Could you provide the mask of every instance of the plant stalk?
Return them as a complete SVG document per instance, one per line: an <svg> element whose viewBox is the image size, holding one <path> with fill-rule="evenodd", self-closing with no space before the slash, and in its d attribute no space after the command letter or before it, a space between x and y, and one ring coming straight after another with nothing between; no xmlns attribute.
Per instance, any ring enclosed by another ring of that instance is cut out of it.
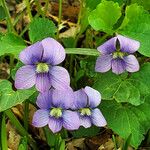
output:
<svg viewBox="0 0 150 150"><path fill-rule="evenodd" d="M5 0L1 0L3 7L5 11L6 17L7 22L8 32L12 32L16 33L15 29L14 28L12 23L10 14Z"/></svg>

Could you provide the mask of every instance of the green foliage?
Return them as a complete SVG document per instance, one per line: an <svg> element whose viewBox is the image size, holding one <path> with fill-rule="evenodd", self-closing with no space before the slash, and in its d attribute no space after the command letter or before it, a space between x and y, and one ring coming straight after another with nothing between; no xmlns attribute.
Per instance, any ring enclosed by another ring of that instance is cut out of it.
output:
<svg viewBox="0 0 150 150"><path fill-rule="evenodd" d="M27 139L27 137L25 136L21 138L20 143L18 147L18 150L27 150L28 146Z"/></svg>
<svg viewBox="0 0 150 150"><path fill-rule="evenodd" d="M85 0L86 7L90 8L91 10L95 9L97 5L102 1L100 0L94 0L96 1L90 0Z"/></svg>
<svg viewBox="0 0 150 150"><path fill-rule="evenodd" d="M136 106L131 105L127 104L123 104L123 105L114 101L103 101L101 105L101 109L108 123L108 127L109 127L115 132L121 136L122 138L127 139L131 133L131 143L130 143L133 147L137 148L140 144L144 137L143 135L148 131L150 124L150 114L149 116L150 109L149 111L150 105L150 97L147 97L146 101L142 105Z"/></svg>
<svg viewBox="0 0 150 150"><path fill-rule="evenodd" d="M11 33L9 33L7 34L1 38L0 43L0 56L6 54L12 54L16 57L18 57L18 55L26 46L23 40L19 37Z"/></svg>
<svg viewBox="0 0 150 150"><path fill-rule="evenodd" d="M139 5L143 6L146 10L150 10L150 1L148 0L131 0L132 3L137 3Z"/></svg>
<svg viewBox="0 0 150 150"><path fill-rule="evenodd" d="M143 134L147 134L146 133L150 127L150 114L149 116L150 110L150 79L149 81L150 73L150 63L145 63L142 67L141 65L140 71L134 73L129 76L125 73L120 76L118 76L110 72L103 74L99 74L96 82L93 87L100 91L102 95L102 99L106 99L102 102L101 108L108 123L108 126L115 132L125 139L127 139L131 133L131 145L135 147L136 149L140 144L141 142L144 138Z"/></svg>
<svg viewBox="0 0 150 150"><path fill-rule="evenodd" d="M23 63L20 61L19 60L15 67L11 70L11 76L14 81L15 79L15 75L18 69L23 66Z"/></svg>
<svg viewBox="0 0 150 150"><path fill-rule="evenodd" d="M113 27L121 16L121 9L118 4L119 3L115 3L112 1L103 1L98 5L97 5L96 9L91 12L89 16L89 24L96 30L104 31L105 32L109 34L113 34L115 31L114 32Z"/></svg>
<svg viewBox="0 0 150 150"><path fill-rule="evenodd" d="M125 13L125 17L123 22L120 28L120 30L119 32L124 35L139 41L141 44L140 49L138 51L142 54L149 57L150 55L149 46L150 48L150 16L148 12L144 10L141 6L138 6L137 4L133 4L129 6L127 6Z"/></svg>
<svg viewBox="0 0 150 150"><path fill-rule="evenodd" d="M6 16L4 8L1 6L0 7L0 20L6 19L5 18Z"/></svg>
<svg viewBox="0 0 150 150"><path fill-rule="evenodd" d="M89 128L86 128L80 127L78 130L74 131L71 132L74 138L88 137L94 136L98 134L100 132L100 128L93 126Z"/></svg>
<svg viewBox="0 0 150 150"><path fill-rule="evenodd" d="M57 30L55 25L51 20L44 18L35 18L30 24L29 29L29 33L30 41L33 43L37 41L39 41L47 37L54 37Z"/></svg>
<svg viewBox="0 0 150 150"><path fill-rule="evenodd" d="M150 63L145 63L138 72L132 74L131 77L128 77L126 73L120 76L117 75L110 72L103 74L99 74L97 77L97 79L94 85L94 88L98 90L102 94L102 98L106 100L110 100L114 99L118 102L126 102L130 103L134 105L139 105L144 102L146 96L150 94L150 83L149 79L150 73Z"/></svg>
<svg viewBox="0 0 150 150"><path fill-rule="evenodd" d="M11 83L7 80L1 80L0 83L0 112L1 112L16 105L21 103L30 97L35 91L32 87L32 89L24 90L20 90L14 91L12 88L12 87Z"/></svg>

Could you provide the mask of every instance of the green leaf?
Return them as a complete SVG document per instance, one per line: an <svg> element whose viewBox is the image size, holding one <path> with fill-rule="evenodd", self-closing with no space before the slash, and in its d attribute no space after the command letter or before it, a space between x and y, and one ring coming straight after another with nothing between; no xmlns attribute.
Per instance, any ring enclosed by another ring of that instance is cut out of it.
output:
<svg viewBox="0 0 150 150"><path fill-rule="evenodd" d="M114 98L117 102L121 103L122 102L126 102L136 106L141 104L145 101L145 97L150 94L150 82L149 78L150 74L150 63L147 63L141 67L140 71L132 74L130 78L129 79L126 73L125 73L119 76L110 72L108 72L104 74L99 74L97 75L97 79L93 87L98 90L101 94L102 95L102 99L109 100L113 100Z"/></svg>
<svg viewBox="0 0 150 150"><path fill-rule="evenodd" d="M101 94L102 95L102 99L109 100L113 99L113 94L115 93L122 81L120 77L120 76L117 75L111 72L106 72L108 73L102 74L99 73L97 77L97 79L93 87L98 90Z"/></svg>
<svg viewBox="0 0 150 150"><path fill-rule="evenodd" d="M15 80L15 76L18 69L23 66L23 63L20 61L18 61L18 62L15 67L15 69L14 67L11 71L11 76L13 80Z"/></svg>
<svg viewBox="0 0 150 150"><path fill-rule="evenodd" d="M139 5L143 6L146 10L150 10L150 1L148 0L131 0L132 3L137 3Z"/></svg>
<svg viewBox="0 0 150 150"><path fill-rule="evenodd" d="M91 126L93 127L87 128L80 127L78 130L74 131L71 132L74 138L88 137L90 137L94 136L98 134L100 130L101 129L95 126Z"/></svg>
<svg viewBox="0 0 150 150"><path fill-rule="evenodd" d="M131 38L132 38L139 41L141 43L140 48L138 51L142 54L149 57L150 55L149 47L150 47L150 14L141 7L136 4L131 4L133 5L127 6L125 13L125 17L123 22L121 26L120 25L120 29L119 33Z"/></svg>
<svg viewBox="0 0 150 150"><path fill-rule="evenodd" d="M89 18L89 24L94 28L92 29L103 31L109 34L113 34L115 31L114 32L113 27L121 16L121 9L118 4L119 3L115 3L112 1L102 1L97 7L97 8L90 13Z"/></svg>
<svg viewBox="0 0 150 150"><path fill-rule="evenodd" d="M18 150L27 150L28 145L27 141L27 137L25 136L21 138L20 143L18 147Z"/></svg>
<svg viewBox="0 0 150 150"><path fill-rule="evenodd" d="M30 24L29 29L29 33L30 41L33 43L37 41L39 41L47 37L54 37L57 30L56 31L56 27L54 23L50 20L46 18L35 18Z"/></svg>
<svg viewBox="0 0 150 150"><path fill-rule="evenodd" d="M12 88L12 87L11 83L7 80L4 80L0 81L0 112L1 112L16 105L21 103L30 97L35 91L35 89L31 88L33 89L24 90L20 90L14 91Z"/></svg>
<svg viewBox="0 0 150 150"><path fill-rule="evenodd" d="M113 96L117 102L126 102L130 103L134 105L138 105L142 103L141 99L140 98L140 93L138 89L139 88L137 88L129 82L127 81L123 81L119 86Z"/></svg>
<svg viewBox="0 0 150 150"><path fill-rule="evenodd" d="M1 6L0 7L0 20L6 19L5 18L6 16L4 8Z"/></svg>
<svg viewBox="0 0 150 150"><path fill-rule="evenodd" d="M23 40L19 37L11 33L7 34L1 38L0 43L0 56L6 54L12 54L16 57L18 57L18 55L26 46Z"/></svg>
<svg viewBox="0 0 150 150"><path fill-rule="evenodd" d="M150 110L147 106L146 109L148 110L141 109L140 107L146 105L150 107L150 105L146 103L141 105L141 106L136 107L129 105L122 105L114 101L103 101L101 105L101 109L107 121L108 125L109 129L110 128L119 135L123 138L126 139L128 138L131 133L131 145L136 148L140 145L141 142L144 138L143 134L147 133L146 132L145 127L144 125L145 121L149 121L149 120L143 120L146 119L147 117L148 116L144 113L147 111L150 113ZM150 127L150 122L145 126L147 126L149 124ZM144 119L143 118L144 115Z"/></svg>
<svg viewBox="0 0 150 150"><path fill-rule="evenodd" d="M140 92L142 98L147 97L145 96L150 95L150 63L146 63L142 65L140 69L141 70L137 72L132 74L130 78L129 79L132 84L134 84L134 87L135 85L137 89L138 88Z"/></svg>
<svg viewBox="0 0 150 150"><path fill-rule="evenodd" d="M102 1L100 0L94 0L96 1L90 0L85 0L86 7L90 8L91 10L95 9L97 5Z"/></svg>

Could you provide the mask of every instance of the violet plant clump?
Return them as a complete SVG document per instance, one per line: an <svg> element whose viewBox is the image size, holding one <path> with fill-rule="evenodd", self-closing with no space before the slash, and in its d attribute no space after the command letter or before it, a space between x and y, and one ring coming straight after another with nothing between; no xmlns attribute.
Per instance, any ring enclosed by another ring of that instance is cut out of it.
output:
<svg viewBox="0 0 150 150"><path fill-rule="evenodd" d="M137 72L139 69L139 65L138 61L134 55L132 54L135 52L139 49L140 45L140 42L137 41L123 36L121 35L117 35L117 36L112 38L101 45L97 48L101 55L97 59L95 67L95 71L97 72L101 72L103 73L109 71L112 67L112 72L116 74L120 74L126 71L131 72Z"/></svg>
<svg viewBox="0 0 150 150"><path fill-rule="evenodd" d="M76 130L81 126L88 128L92 126L92 124L96 126L101 127L105 126L107 124L105 119L102 114L98 108L95 108L100 104L101 98L100 93L92 88L88 87L84 87L86 88L77 91L73 93L73 91L69 90L66 91L62 90L57 90L52 89L47 92L43 93L40 93L37 99L36 103L39 108L35 113L33 117L33 121L32 122L33 126L38 127L45 127L47 124L53 133L59 132L62 128L63 127L68 130Z"/></svg>
<svg viewBox="0 0 150 150"><path fill-rule="evenodd" d="M52 38L45 38L45 39L30 46L25 49L20 53L19 58L25 65L18 70L16 74L15 81L15 87L18 89L26 89L30 88L35 85L36 89L41 92L43 92L47 91L52 87L59 89L65 89L69 88L70 83L70 79L68 71L64 68L56 65L60 64L63 60L64 60L66 55L63 46L54 39Z"/></svg>

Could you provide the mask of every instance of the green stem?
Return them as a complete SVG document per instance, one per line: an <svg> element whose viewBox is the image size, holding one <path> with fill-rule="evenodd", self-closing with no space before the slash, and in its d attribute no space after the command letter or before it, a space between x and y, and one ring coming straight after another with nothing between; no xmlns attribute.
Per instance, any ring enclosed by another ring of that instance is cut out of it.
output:
<svg viewBox="0 0 150 150"><path fill-rule="evenodd" d="M59 0L59 10L58 19L58 23L57 36L57 40L59 37L59 31L62 17L62 0Z"/></svg>
<svg viewBox="0 0 150 150"><path fill-rule="evenodd" d="M68 134L66 129L63 129L61 132L61 136L63 139L67 139L68 138Z"/></svg>
<svg viewBox="0 0 150 150"><path fill-rule="evenodd" d="M74 47L78 46L77 45L78 40L81 34L80 31L78 35L78 33L81 20L82 13L83 7L83 1L81 0L80 3L80 10L78 15L77 26L75 34L75 38L74 36L75 40L74 43Z"/></svg>
<svg viewBox="0 0 150 150"><path fill-rule="evenodd" d="M25 101L24 104L24 127L27 132L28 130L28 123L29 109L29 105L28 101Z"/></svg>
<svg viewBox="0 0 150 150"><path fill-rule="evenodd" d="M45 17L48 9L49 0L45 0L45 6L44 11L44 15Z"/></svg>
<svg viewBox="0 0 150 150"><path fill-rule="evenodd" d="M38 11L37 12L40 17L41 14L43 18L44 16L43 11L41 9L41 5L39 0L35 0L35 2L37 6Z"/></svg>
<svg viewBox="0 0 150 150"><path fill-rule="evenodd" d="M114 150L117 150L117 146L116 139L114 135L112 135L112 139L114 143Z"/></svg>
<svg viewBox="0 0 150 150"><path fill-rule="evenodd" d="M10 62L9 66L10 64L10 69L13 69L14 65L14 58L15 60L14 55L10 54Z"/></svg>
<svg viewBox="0 0 150 150"><path fill-rule="evenodd" d="M104 41L104 40L110 35L106 34L102 36L98 42L98 45L101 45Z"/></svg>
<svg viewBox="0 0 150 150"><path fill-rule="evenodd" d="M15 30L11 21L11 17L6 3L5 0L1 0L3 7L5 11L5 13L7 17L5 18L7 18L6 21L7 19L8 32L14 32L15 34Z"/></svg>
<svg viewBox="0 0 150 150"><path fill-rule="evenodd" d="M2 121L1 132L1 138L2 142L1 140L2 147L2 150L8 150L7 139L7 133L5 119L5 114L3 113Z"/></svg>
<svg viewBox="0 0 150 150"><path fill-rule="evenodd" d="M78 34L79 27L80 25L82 12L83 6L82 0L80 2L80 11L78 17L77 26L76 31L74 37L74 43L73 47L76 47L77 45L78 40L81 34L81 33ZM70 60L69 65L70 63L69 71L72 76L73 70L74 64L73 66L74 56L72 55L70 56Z"/></svg>
<svg viewBox="0 0 150 150"><path fill-rule="evenodd" d="M22 136L26 136L28 139L28 143L30 143L33 149L34 150L38 150L38 149L35 142L31 137L31 136L28 135L28 134L21 124L13 113L10 109L9 109L5 111L6 116L7 115L11 122L16 128Z"/></svg>
<svg viewBox="0 0 150 150"><path fill-rule="evenodd" d="M27 7L27 11L30 19L31 22L33 17L32 16L30 4L29 0L25 0L25 3Z"/></svg>
<svg viewBox="0 0 150 150"><path fill-rule="evenodd" d="M85 48L66 48L65 50L67 54L77 54L82 55L95 56L99 56L100 54L100 52L95 49Z"/></svg>

